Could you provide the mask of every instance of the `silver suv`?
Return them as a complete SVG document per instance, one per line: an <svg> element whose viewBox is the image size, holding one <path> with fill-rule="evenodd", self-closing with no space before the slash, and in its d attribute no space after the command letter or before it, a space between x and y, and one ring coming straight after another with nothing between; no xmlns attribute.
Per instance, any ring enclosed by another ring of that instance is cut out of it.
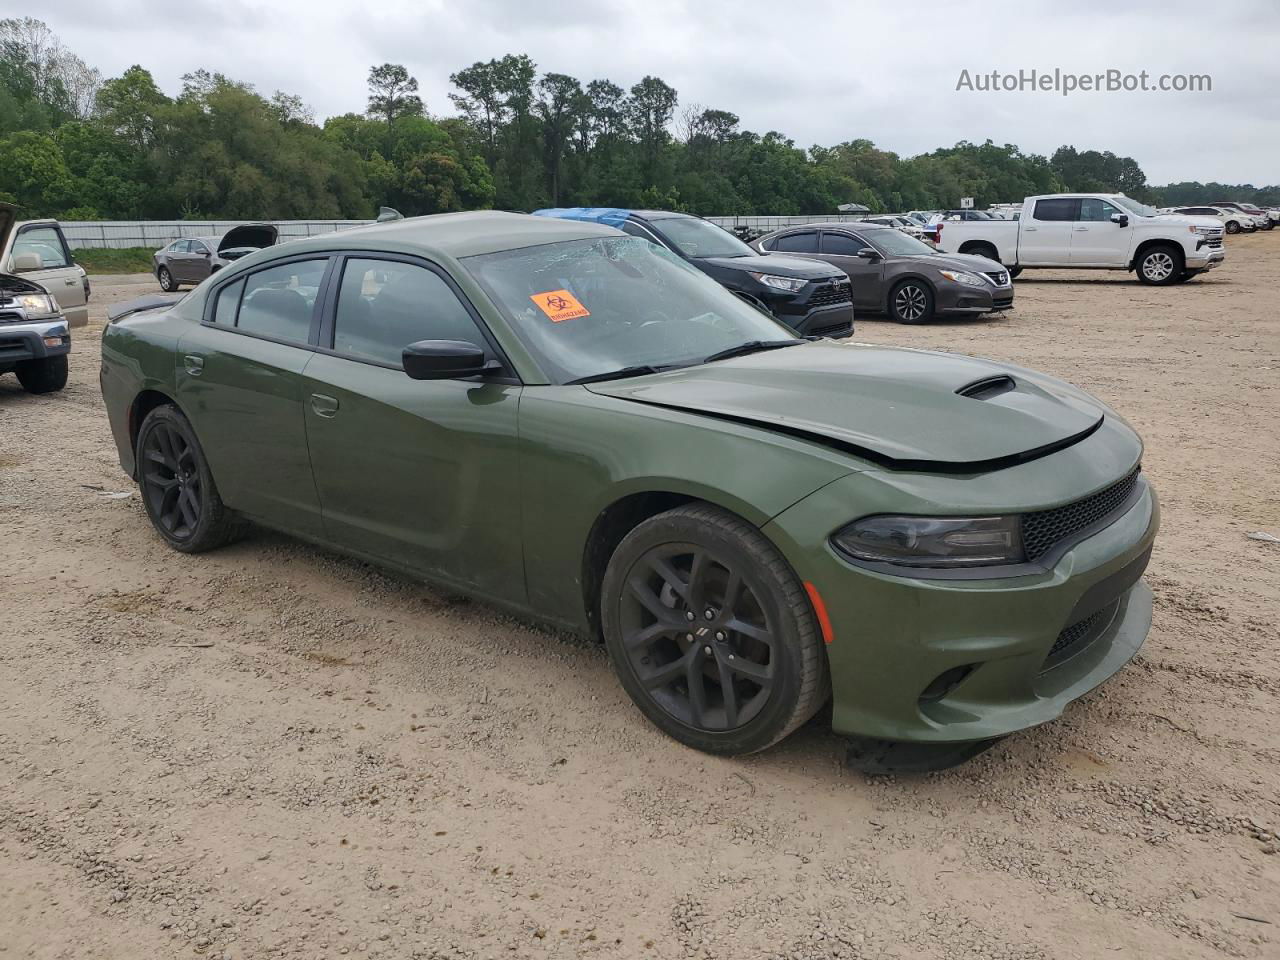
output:
<svg viewBox="0 0 1280 960"><path fill-rule="evenodd" d="M71 348L70 325L58 303L42 285L18 276L0 273L0 375L13 371L24 389L35 394L55 392L64 388L68 377L68 355Z"/></svg>

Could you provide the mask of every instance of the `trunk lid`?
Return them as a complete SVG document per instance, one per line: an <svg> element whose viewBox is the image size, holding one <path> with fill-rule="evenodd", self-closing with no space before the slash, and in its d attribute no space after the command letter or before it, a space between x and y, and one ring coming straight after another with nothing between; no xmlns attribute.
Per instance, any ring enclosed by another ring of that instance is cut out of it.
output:
<svg viewBox="0 0 1280 960"><path fill-rule="evenodd" d="M1034 458L1081 440L1100 426L1106 409L1086 394L1054 379L982 359L907 349L817 342L638 378L592 384L587 388L598 394L751 423L853 449L856 454L893 467L953 471L987 468Z"/></svg>

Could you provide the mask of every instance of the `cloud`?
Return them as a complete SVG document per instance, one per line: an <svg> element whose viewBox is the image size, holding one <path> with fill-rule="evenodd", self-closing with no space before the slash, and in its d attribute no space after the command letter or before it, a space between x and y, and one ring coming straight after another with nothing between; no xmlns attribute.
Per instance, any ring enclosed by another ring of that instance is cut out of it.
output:
<svg viewBox="0 0 1280 960"><path fill-rule="evenodd" d="M681 101L734 111L748 130L779 130L803 146L866 138L906 156L965 140L1017 144L1027 151L1048 154L1064 142L1134 156L1154 184L1185 179L1264 183L1277 181L1274 160L1280 149L1274 94L1280 82L1280 9L1270 0L1218 6L1208 19L1202 2L1119 3L1087 0L1050 4L956 1L901 4L738 2L518 0L394 0L344 5L282 0L264 6L242 0L189 0L177 8L132 1L110 3L64 0L41 14L72 49L111 76L138 62L152 71L163 88L176 93L182 74L202 66L253 84L266 94L278 89L298 94L322 116L364 109L366 72L373 63L401 62L417 77L430 112L451 114L449 74L474 62L513 53L529 53L541 70L568 73L585 81L604 76L627 88L645 75L658 75L679 91ZM1104 71L1211 74L1214 88L1209 93L980 93L955 90L960 71L1056 69L1082 74Z"/></svg>

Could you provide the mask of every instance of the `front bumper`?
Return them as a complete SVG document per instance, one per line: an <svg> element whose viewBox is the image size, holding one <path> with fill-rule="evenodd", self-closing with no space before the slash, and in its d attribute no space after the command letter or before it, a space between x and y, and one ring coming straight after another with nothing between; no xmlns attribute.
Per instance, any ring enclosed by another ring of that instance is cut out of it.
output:
<svg viewBox="0 0 1280 960"><path fill-rule="evenodd" d="M1195 270L1208 270L1215 269L1225 261L1225 250L1222 246L1212 247L1202 241L1193 254L1186 256L1185 268Z"/></svg>
<svg viewBox="0 0 1280 960"><path fill-rule="evenodd" d="M28 360L38 360L70 353L70 332L68 322L62 318L52 321L27 322L0 324L0 368L6 368L16 363Z"/></svg>
<svg viewBox="0 0 1280 960"><path fill-rule="evenodd" d="M1011 309L1014 304L1014 292L1012 284L1001 287L988 286L980 287L950 282L939 283L935 290L935 313L942 316L977 315Z"/></svg>
<svg viewBox="0 0 1280 960"><path fill-rule="evenodd" d="M855 566L837 555L826 539L849 506L848 478L824 488L779 516L766 530L789 556L802 578L815 586L825 601L835 639L827 646L833 695L832 725L836 733L891 740L941 743L993 738L1051 721L1071 702L1107 680L1134 655L1150 630L1152 611L1151 591L1140 581L1159 523L1158 502L1146 483L1132 506L1108 526L1071 547L1048 571L999 579L924 579L884 574ZM1051 475L1057 455L1009 470L1030 478ZM969 668L959 683L939 696L939 677Z"/></svg>

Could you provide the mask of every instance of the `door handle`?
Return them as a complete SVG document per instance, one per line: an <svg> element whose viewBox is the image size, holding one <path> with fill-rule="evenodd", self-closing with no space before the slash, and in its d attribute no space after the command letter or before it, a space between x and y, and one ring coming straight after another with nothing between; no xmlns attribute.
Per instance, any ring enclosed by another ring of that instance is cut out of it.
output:
<svg viewBox="0 0 1280 960"><path fill-rule="evenodd" d="M183 359L184 367L187 373L192 376L199 376L203 369L204 359L197 355L185 355Z"/></svg>
<svg viewBox="0 0 1280 960"><path fill-rule="evenodd" d="M311 399L311 406L316 415L326 418L333 418L339 410L339 401L335 398L329 396L318 394L312 394Z"/></svg>
<svg viewBox="0 0 1280 960"><path fill-rule="evenodd" d="M1087 227L1081 226L1075 228L1075 232L1088 232L1089 228Z"/></svg>
<svg viewBox="0 0 1280 960"><path fill-rule="evenodd" d="M1028 226L1023 228L1024 232L1033 232L1038 229L1032 226Z"/></svg>
<svg viewBox="0 0 1280 960"><path fill-rule="evenodd" d="M64 284L68 286L75 286L80 282L74 278L64 278Z"/></svg>

